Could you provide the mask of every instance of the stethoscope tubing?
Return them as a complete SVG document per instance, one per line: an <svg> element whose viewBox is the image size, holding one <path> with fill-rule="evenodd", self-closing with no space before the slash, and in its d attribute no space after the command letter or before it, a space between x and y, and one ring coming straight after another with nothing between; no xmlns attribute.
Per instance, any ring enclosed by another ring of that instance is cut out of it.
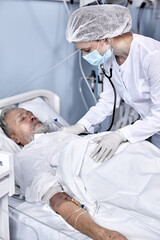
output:
<svg viewBox="0 0 160 240"><path fill-rule="evenodd" d="M116 106L117 96L115 87L111 79L112 77L112 66L110 69L110 75L109 76L107 75L103 65L100 65L102 71L105 76L109 81L113 89L114 97L113 111L112 116L111 122L109 128L105 131L109 131L112 127L114 122L115 114Z"/></svg>

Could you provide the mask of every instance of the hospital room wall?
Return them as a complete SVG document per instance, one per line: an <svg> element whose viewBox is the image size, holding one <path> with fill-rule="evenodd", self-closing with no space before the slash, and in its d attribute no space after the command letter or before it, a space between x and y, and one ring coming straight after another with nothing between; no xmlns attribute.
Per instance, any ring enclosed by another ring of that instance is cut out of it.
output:
<svg viewBox="0 0 160 240"><path fill-rule="evenodd" d="M141 34L146 36L151 37L159 41L160 41L160 30L159 32L160 26L160 3L158 3L156 8L155 11L152 7L143 9L137 8L129 8L130 10L133 22L132 23L132 28L133 32ZM139 33L138 30L138 20L139 22Z"/></svg>
<svg viewBox="0 0 160 240"><path fill-rule="evenodd" d="M6 97L20 93L36 89L47 89L53 91L59 95L61 99L61 114L71 125L84 115L86 111L79 92L78 83L82 75L80 71L78 56L78 52L68 60L64 61L69 55L76 51L72 43L68 43L65 38L65 31L68 19L68 15L63 2L35 0L0 0L0 29L1 33L0 42L0 80L1 84L0 91L0 99ZM160 40L160 34L159 30L160 24L160 20L156 18L156 25L155 29L151 27L152 23L151 19L152 11L151 9L145 9L142 16L140 32L145 35L153 37ZM130 8L133 20L133 28L136 33L137 30L137 24L138 8ZM86 76L89 76L91 71L94 68L82 60L82 63ZM68 4L71 12L73 12L79 6L78 2L73 4ZM42 74L53 66L60 62L63 62L46 74ZM41 75L41 77L37 79L36 78Z"/></svg>
<svg viewBox="0 0 160 240"><path fill-rule="evenodd" d="M68 14L63 2L34 0L0 0L0 30L1 34L0 41L0 80L1 84L0 91L0 99L24 92L36 89L47 89L53 91L59 95L61 99L61 113L65 120L71 123L75 122L86 111L81 99L78 87L78 82L81 76L78 59L78 52L68 60L64 61L69 55L76 51L73 44L66 41L65 36L65 31L68 19ZM68 5L72 13L80 5L77 3ZM87 67L86 74L89 74L91 68ZM53 67L53 70L43 75L49 69ZM53 66L61 62L61 64L54 68ZM37 76L42 74L42 76L36 80Z"/></svg>

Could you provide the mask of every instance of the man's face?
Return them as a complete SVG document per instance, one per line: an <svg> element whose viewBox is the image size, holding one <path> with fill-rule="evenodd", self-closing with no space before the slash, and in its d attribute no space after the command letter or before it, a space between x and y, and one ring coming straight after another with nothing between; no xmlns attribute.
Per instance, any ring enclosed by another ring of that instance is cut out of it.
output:
<svg viewBox="0 0 160 240"><path fill-rule="evenodd" d="M40 128L42 127L42 123L31 113L33 112L25 111L27 110L21 108L17 108L10 111L6 116L5 120L11 133L11 134L10 138L20 145L23 146L33 140L34 133Z"/></svg>

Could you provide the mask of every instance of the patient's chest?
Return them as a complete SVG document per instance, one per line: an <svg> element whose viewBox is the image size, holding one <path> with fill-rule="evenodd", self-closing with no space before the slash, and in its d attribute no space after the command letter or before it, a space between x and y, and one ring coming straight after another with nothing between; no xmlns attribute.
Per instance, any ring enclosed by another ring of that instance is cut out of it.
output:
<svg viewBox="0 0 160 240"><path fill-rule="evenodd" d="M27 149L34 152L35 155L37 152L37 156L47 162L54 168L57 166L59 160L59 156L69 142L74 139L79 138L81 138L79 136L64 132L51 132L53 133L42 134L29 144L25 147L27 151Z"/></svg>

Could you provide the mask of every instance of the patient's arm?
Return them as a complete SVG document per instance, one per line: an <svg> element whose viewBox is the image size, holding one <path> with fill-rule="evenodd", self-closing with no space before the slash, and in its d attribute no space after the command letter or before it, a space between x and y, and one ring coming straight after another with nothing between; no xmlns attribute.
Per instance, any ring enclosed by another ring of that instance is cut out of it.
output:
<svg viewBox="0 0 160 240"><path fill-rule="evenodd" d="M119 233L114 231L109 230L102 227L95 223L87 212L86 213L84 209L77 210L81 208L72 202L71 203L71 199L66 193L62 192L59 192L52 196L50 200L50 207L56 212L62 216L72 227L76 227L77 230L95 240L127 240L127 238L126 238Z"/></svg>

